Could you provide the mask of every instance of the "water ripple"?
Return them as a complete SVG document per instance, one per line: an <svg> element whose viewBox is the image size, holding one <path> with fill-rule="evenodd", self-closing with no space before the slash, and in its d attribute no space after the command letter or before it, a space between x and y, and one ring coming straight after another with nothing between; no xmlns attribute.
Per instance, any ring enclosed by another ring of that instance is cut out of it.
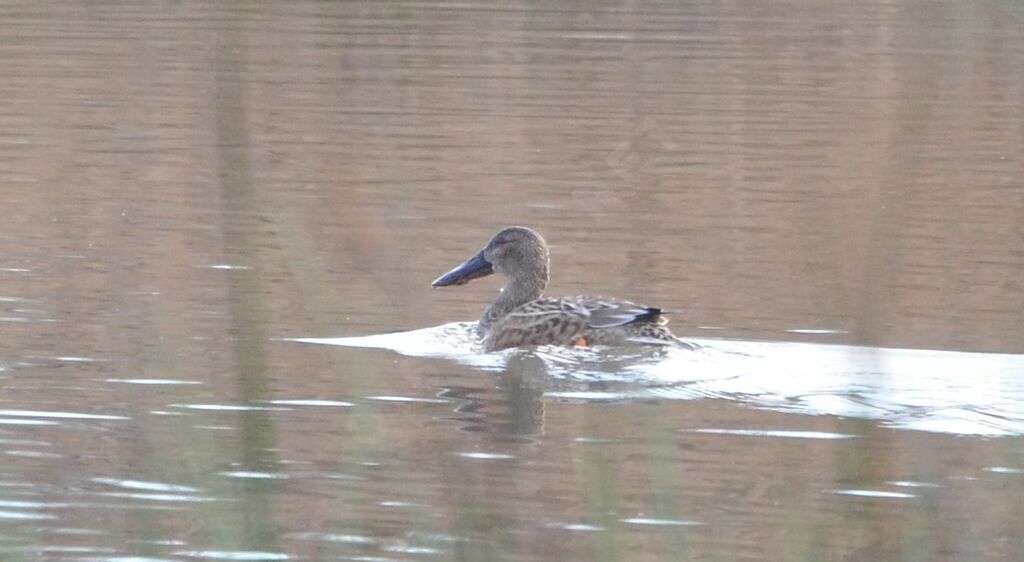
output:
<svg viewBox="0 0 1024 562"><path fill-rule="evenodd" d="M834 490L835 494L872 498L893 499L912 499L917 497L917 495L908 493L876 490L850 489Z"/></svg>
<svg viewBox="0 0 1024 562"><path fill-rule="evenodd" d="M141 385L197 385L204 384L200 381L182 380L172 379L123 379L109 378L104 380L104 382Z"/></svg>
<svg viewBox="0 0 1024 562"><path fill-rule="evenodd" d="M291 409L278 407L266 406L242 405L214 404L170 404L169 407L183 408L187 409L209 411L241 412L252 411L291 411Z"/></svg>
<svg viewBox="0 0 1024 562"><path fill-rule="evenodd" d="M346 338L303 338L290 341L328 345L388 349L408 356L441 357L487 371L539 370L545 377L532 379L550 400L613 401L656 398L689 400L710 398L737 401L759 408L811 415L829 415L873 419L888 427L957 434L1000 436L1024 435L1024 355L973 353L925 350L874 348L827 344L690 339L702 347L697 351L661 347L605 348L571 348L548 346L483 354L477 343L472 321L405 332ZM406 399L399 397L369 397L373 399Z"/></svg>
<svg viewBox="0 0 1024 562"><path fill-rule="evenodd" d="M696 429L686 429L687 432L713 434L744 436L780 438L817 439L825 439L829 440L853 438L857 436L850 434L846 434L826 432L781 430L732 429L731 429L700 428Z"/></svg>
<svg viewBox="0 0 1024 562"><path fill-rule="evenodd" d="M707 524L700 521L684 520L664 519L652 518L637 517L624 519L620 520L625 523L636 525L663 526L702 526Z"/></svg>
<svg viewBox="0 0 1024 562"><path fill-rule="evenodd" d="M249 479L281 480L290 478L285 474L263 472L245 471L229 471L219 473L220 475L232 478Z"/></svg>
<svg viewBox="0 0 1024 562"><path fill-rule="evenodd" d="M195 550L193 551L178 551L173 554L194 558L202 558L218 560L247 561L263 561L288 560L292 557L286 554L280 553L253 551L227 551L205 550Z"/></svg>
<svg viewBox="0 0 1024 562"><path fill-rule="evenodd" d="M280 400L270 400L266 403L277 405L313 406L332 407L352 407L356 405L350 402L330 400L314 399L282 399Z"/></svg>
<svg viewBox="0 0 1024 562"><path fill-rule="evenodd" d="M97 420L128 420L132 418L120 416L95 414L89 414L69 412L53 411L8 410L0 410L0 416L23 417L32 417L62 419Z"/></svg>
<svg viewBox="0 0 1024 562"><path fill-rule="evenodd" d="M47 520L54 520L58 518L53 515L45 514L0 510L0 520L18 521Z"/></svg>
<svg viewBox="0 0 1024 562"><path fill-rule="evenodd" d="M96 477L91 480L97 483L129 489L177 493L189 493L198 492L198 490L190 486L170 484L159 482L155 482L113 478L105 477Z"/></svg>

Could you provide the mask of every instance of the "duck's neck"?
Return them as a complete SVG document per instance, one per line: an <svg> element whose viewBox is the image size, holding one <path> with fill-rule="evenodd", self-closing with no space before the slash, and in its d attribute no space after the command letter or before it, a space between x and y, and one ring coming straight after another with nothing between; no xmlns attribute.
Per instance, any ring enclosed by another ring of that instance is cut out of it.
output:
<svg viewBox="0 0 1024 562"><path fill-rule="evenodd" d="M541 297L546 286L547 280L546 275L528 278L512 278L508 280L498 296L486 310L479 324L480 328L485 328L517 307Z"/></svg>

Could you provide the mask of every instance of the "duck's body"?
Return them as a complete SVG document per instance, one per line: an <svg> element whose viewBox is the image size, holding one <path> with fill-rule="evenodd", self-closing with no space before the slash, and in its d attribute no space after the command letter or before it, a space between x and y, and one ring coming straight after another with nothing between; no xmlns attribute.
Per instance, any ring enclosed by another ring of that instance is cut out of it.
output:
<svg viewBox="0 0 1024 562"><path fill-rule="evenodd" d="M548 280L549 259L547 245L539 234L525 227L508 227L497 234L484 249L475 256L433 282L434 287L463 284L473 279L497 272L506 277L506 283L496 300L487 308L477 327L487 351L533 345L582 345L669 344L694 349L693 345L677 340L666 327L667 322L660 309L642 306L626 301L585 296L554 298L542 296Z"/></svg>
<svg viewBox="0 0 1024 562"><path fill-rule="evenodd" d="M668 330L660 309L639 306L629 302L584 296L560 298L540 298L519 306L489 325L480 324L485 349L492 350L529 345L616 345L646 343L680 343Z"/></svg>

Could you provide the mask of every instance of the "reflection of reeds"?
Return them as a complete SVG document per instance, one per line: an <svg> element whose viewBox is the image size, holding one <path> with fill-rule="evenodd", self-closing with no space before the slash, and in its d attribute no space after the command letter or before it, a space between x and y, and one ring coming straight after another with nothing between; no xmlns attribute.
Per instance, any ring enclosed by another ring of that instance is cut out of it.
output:
<svg viewBox="0 0 1024 562"><path fill-rule="evenodd" d="M238 72L250 55L247 43L247 28L244 17L233 31L222 34L215 65L217 91L214 123L217 175L221 196L221 228L224 239L224 255L229 265L242 265L227 272L227 320L237 379L236 394L242 404L255 404L270 398L268 387L267 315L261 271L263 261L253 237L257 230L252 218L262 211L257 205L252 167L251 115L246 87ZM232 496L243 502L241 508L219 503L208 515L209 542L223 550L251 550L275 552L281 549L279 542L280 527L273 521L275 481L245 478ZM275 472L279 469L275 453L278 449L275 427L271 417L264 410L248 410L239 415L238 440L238 470L258 473Z"/></svg>

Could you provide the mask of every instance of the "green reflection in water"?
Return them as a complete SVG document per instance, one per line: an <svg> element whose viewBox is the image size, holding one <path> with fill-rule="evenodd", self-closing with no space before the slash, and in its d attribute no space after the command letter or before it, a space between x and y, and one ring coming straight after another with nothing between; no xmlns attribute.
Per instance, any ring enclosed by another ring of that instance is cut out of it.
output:
<svg viewBox="0 0 1024 562"><path fill-rule="evenodd" d="M217 176L222 197L222 224L227 264L245 266L228 270L228 313L237 371L240 404L251 404L267 399L267 356L266 309L261 281L260 256L254 238L258 231L254 218L262 212L254 196L250 155L252 149L249 130L250 119L245 78L250 74L246 59L248 52L246 15L244 11L238 14L240 21L228 32L222 33L215 70L216 76L215 116ZM277 551L278 529L272 520L276 484L272 481L244 478L238 485L243 489L236 495L241 501L240 507L217 503L208 515L214 531L213 540L219 548L270 551ZM240 470L258 472L275 472L278 467L275 456L276 440L272 420L266 411L252 410L239 413Z"/></svg>

